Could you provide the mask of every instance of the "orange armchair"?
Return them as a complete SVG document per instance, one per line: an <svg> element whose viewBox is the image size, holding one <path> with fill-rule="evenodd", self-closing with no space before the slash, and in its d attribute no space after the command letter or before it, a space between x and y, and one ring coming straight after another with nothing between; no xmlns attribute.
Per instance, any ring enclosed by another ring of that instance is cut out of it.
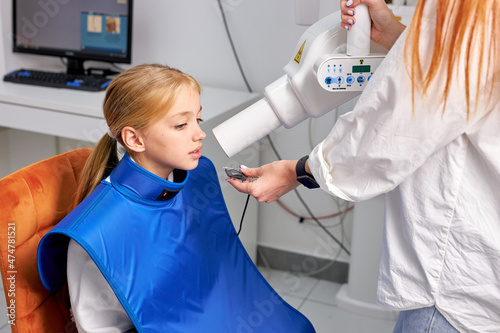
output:
<svg viewBox="0 0 500 333"><path fill-rule="evenodd" d="M9 321L14 321L15 325L11 325L12 332L30 332L67 333L76 332L71 320L68 292L63 290L51 294L43 287L38 274L36 257L38 244L43 235L47 232L73 209L78 178L91 151L89 148L80 148L53 157L24 168L0 180L0 267L7 306Z"/></svg>

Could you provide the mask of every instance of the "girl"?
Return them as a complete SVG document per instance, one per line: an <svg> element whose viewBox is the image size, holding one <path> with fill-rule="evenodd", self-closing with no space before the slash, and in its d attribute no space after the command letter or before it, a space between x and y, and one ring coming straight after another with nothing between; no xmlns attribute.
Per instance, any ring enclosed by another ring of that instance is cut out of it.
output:
<svg viewBox="0 0 500 333"><path fill-rule="evenodd" d="M315 332L309 321L280 298L265 281L251 261L237 237L223 200L216 172L212 163L201 155L202 141L206 136L199 126L201 119L200 86L192 77L169 67L157 65L141 65L126 71L116 77L107 89L103 111L110 131L99 142L87 162L78 197L83 202L43 238L39 246L39 270L42 281L48 290L58 290L67 282L78 332ZM118 162L117 143L125 147L126 155Z"/></svg>

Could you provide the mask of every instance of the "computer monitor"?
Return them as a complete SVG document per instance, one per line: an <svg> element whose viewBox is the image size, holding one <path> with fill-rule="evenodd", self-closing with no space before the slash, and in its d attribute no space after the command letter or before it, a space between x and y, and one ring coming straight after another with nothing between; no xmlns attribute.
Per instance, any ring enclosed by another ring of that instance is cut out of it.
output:
<svg viewBox="0 0 500 333"><path fill-rule="evenodd" d="M67 70L69 74L84 74L84 61L92 60L116 63L131 63L132 17L133 0L13 0L13 52L64 57L67 58Z"/></svg>

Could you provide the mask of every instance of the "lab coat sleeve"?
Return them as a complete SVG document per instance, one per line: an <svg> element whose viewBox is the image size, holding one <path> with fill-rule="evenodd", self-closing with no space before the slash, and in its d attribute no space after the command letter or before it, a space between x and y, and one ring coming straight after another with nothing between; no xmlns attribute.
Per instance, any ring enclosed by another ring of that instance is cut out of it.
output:
<svg viewBox="0 0 500 333"><path fill-rule="evenodd" d="M77 327L79 333L98 333L105 332L114 333L125 332L134 327L128 316L109 285L93 261L84 249L75 241L71 239L68 249L67 270L68 284L71 306Z"/></svg>
<svg viewBox="0 0 500 333"><path fill-rule="evenodd" d="M406 30L391 50L374 75L352 111L340 117L325 140L312 151L308 162L312 172L322 189L345 200L354 201L366 200L381 194L391 191L422 165L431 155L464 133L472 121L467 122L466 115L464 94L454 94L448 99L444 113L442 99L439 90L444 82L438 81L425 97L415 94L415 103L412 109L412 91L411 80L403 56L406 34ZM429 32L427 43L423 43L422 54L427 54L432 46L431 28L423 30ZM463 91L463 83L458 79L453 85L452 91Z"/></svg>

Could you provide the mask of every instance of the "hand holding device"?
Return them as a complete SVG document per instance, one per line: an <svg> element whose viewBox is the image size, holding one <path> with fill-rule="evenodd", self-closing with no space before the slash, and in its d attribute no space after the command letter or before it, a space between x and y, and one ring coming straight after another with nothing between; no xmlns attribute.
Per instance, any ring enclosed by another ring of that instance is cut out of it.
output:
<svg viewBox="0 0 500 333"><path fill-rule="evenodd" d="M370 55L370 47L371 21L370 16L368 8L365 4L359 4L356 8L355 16L356 20L356 24L352 25L351 29L347 33L347 49L346 54L349 56L366 56Z"/></svg>
<svg viewBox="0 0 500 333"><path fill-rule="evenodd" d="M237 168L224 167L224 169L228 177L242 181L244 181L248 179L253 180L253 178L250 178L243 174L241 170Z"/></svg>

